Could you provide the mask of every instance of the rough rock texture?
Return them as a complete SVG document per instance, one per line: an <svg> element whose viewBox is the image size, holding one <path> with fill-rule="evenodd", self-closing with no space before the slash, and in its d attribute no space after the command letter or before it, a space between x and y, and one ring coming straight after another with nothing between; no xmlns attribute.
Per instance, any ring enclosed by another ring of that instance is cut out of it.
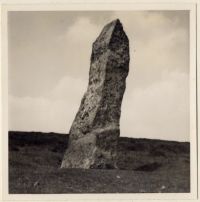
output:
<svg viewBox="0 0 200 202"><path fill-rule="evenodd" d="M116 168L115 158L116 160L116 150L119 134L120 134L119 123L121 111L121 104L126 85L125 82L129 69L129 42L127 37L119 20L117 19L106 25L103 29L99 36L93 44L91 59L91 63L89 75L89 82L87 90L82 99L80 107L70 130L70 137L68 147L64 156L61 167L64 168L82 168L86 169L91 168Z"/></svg>

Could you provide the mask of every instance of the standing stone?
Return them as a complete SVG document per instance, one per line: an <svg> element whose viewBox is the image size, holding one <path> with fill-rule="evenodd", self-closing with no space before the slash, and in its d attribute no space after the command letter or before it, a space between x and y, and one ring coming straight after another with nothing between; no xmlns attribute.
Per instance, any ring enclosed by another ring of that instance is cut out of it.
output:
<svg viewBox="0 0 200 202"><path fill-rule="evenodd" d="M116 159L118 138L120 134L119 123L121 111L121 104L126 85L125 81L129 71L129 43L128 38L123 29L123 27L118 19L111 22L105 26L99 36L93 44L92 50L91 61L89 76L89 82L87 90L82 99L80 107L71 127L69 134L69 140L68 147L64 156L61 167L64 168L82 168L86 169L93 168L116 168Z"/></svg>

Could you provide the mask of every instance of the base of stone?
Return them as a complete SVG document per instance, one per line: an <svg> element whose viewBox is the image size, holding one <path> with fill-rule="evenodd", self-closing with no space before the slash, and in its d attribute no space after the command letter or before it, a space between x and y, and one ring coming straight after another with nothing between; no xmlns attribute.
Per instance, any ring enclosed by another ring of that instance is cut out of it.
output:
<svg viewBox="0 0 200 202"><path fill-rule="evenodd" d="M87 134L81 138L71 141L70 144L69 148L67 149L62 162L61 168L73 168L94 169L116 169L117 148L119 133L118 129L114 131L102 131L99 133L94 132L94 133Z"/></svg>

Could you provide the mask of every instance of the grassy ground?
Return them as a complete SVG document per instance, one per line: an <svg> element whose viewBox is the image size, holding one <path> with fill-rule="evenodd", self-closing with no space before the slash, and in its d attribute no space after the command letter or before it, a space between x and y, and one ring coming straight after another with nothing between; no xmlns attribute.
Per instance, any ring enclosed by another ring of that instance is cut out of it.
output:
<svg viewBox="0 0 200 202"><path fill-rule="evenodd" d="M148 193L169 192L173 193L190 191L190 158L189 143L184 143L168 141L141 139L137 139L121 137L119 142L118 155L118 170L98 170L92 169L88 170L80 169L59 169L61 162L68 140L68 136L66 135L52 133L26 132L9 132L9 192L12 193L143 193Z"/></svg>

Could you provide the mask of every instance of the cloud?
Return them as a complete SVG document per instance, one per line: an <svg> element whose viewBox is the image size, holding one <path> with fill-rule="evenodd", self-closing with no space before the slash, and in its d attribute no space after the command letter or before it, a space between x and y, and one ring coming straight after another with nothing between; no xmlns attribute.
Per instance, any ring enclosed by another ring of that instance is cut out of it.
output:
<svg viewBox="0 0 200 202"><path fill-rule="evenodd" d="M83 79L87 79L90 65L91 45L95 38L99 33L101 28L90 21L89 18L83 17L76 17L76 20L68 14L65 14L65 18L74 22L73 23L63 24L59 22L64 19L62 14L59 21L58 15L59 17L59 11L57 17L55 13L47 15L36 14L33 16L32 12L30 17L27 12L23 17L28 19L22 21L22 25L19 21L19 29L16 25L17 22L13 19L9 25L10 30L9 41L9 92L17 96L28 96L33 97L42 96L50 91L49 89L54 88L62 77L66 76L79 78ZM34 20L32 28L30 25ZM20 12L18 16L22 16ZM31 18L30 22L27 20ZM19 20L22 18L16 18Z"/></svg>
<svg viewBox="0 0 200 202"><path fill-rule="evenodd" d="M59 81L55 87L51 90L47 96L49 99L56 100L65 100L71 104L71 105L76 104L77 100L80 100L87 88L87 85L88 81L82 79L70 77L65 76Z"/></svg>
<svg viewBox="0 0 200 202"><path fill-rule="evenodd" d="M49 92L49 94L44 97L19 97L11 95L9 97L9 128L13 130L30 131L35 131L56 132L67 133L70 128L74 118L77 112L83 95L86 88L86 82L81 80L68 77L64 77L63 79L59 81L56 87Z"/></svg>
<svg viewBox="0 0 200 202"><path fill-rule="evenodd" d="M72 113L74 116L74 111L73 107L67 109L67 103L61 100L50 100L43 98L37 98L25 97L21 98L13 96L10 96L9 99L9 126L10 130L29 131L33 131L56 132L60 132L67 133L71 121Z"/></svg>
<svg viewBox="0 0 200 202"><path fill-rule="evenodd" d="M93 43L100 32L101 31L101 27L93 23L88 19L90 18L82 17L81 17L71 26L69 30L68 30L63 34L59 37L59 41L65 44L64 54L64 58L67 64L68 70L71 76L76 77L83 79L89 78L88 77L89 70L90 64L90 58L92 51L92 43Z"/></svg>
<svg viewBox="0 0 200 202"><path fill-rule="evenodd" d="M151 85L146 88L138 88L130 92L128 88L123 101L122 107L121 128L121 132L122 136L136 137L140 138L142 137L146 138L165 139L175 140L182 141L189 141L189 84L188 86L189 79L187 74L178 72L173 72L168 77L164 76L163 80L159 83Z"/></svg>

